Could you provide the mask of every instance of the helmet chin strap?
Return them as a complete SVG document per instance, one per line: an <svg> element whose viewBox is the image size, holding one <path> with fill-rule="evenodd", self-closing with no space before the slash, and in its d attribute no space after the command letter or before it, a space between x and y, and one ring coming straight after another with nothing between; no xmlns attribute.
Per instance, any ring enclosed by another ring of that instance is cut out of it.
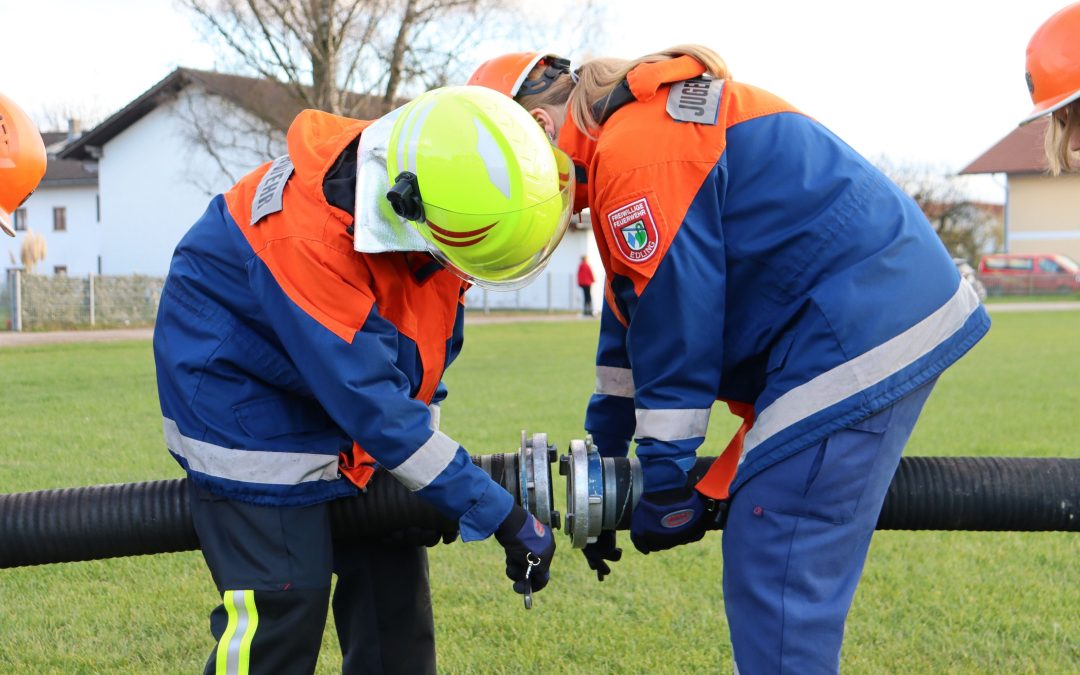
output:
<svg viewBox="0 0 1080 675"><path fill-rule="evenodd" d="M354 250L365 253L374 253L410 251L427 251L429 247L426 241L409 221L397 213L388 193L395 189L399 203L406 205L412 203L411 194L400 181L391 187L388 179L387 160L388 141L395 121L400 112L400 107L377 120L363 131L358 146L358 165L355 209ZM419 200L418 189L414 196ZM413 215L411 210L406 215Z"/></svg>
<svg viewBox="0 0 1080 675"><path fill-rule="evenodd" d="M540 77L524 80L515 94L515 98L521 96L538 94L547 89L562 75L570 72L571 63L569 59L552 56L544 59L541 64L546 66Z"/></svg>

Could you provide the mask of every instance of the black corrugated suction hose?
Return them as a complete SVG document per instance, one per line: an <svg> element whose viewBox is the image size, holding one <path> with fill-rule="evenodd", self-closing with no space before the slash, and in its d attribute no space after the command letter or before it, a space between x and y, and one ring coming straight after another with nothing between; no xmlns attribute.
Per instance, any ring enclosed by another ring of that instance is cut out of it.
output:
<svg viewBox="0 0 1080 675"><path fill-rule="evenodd" d="M877 526L879 530L1057 531L1080 532L1080 459L1060 458L968 457L913 457L903 457L887 494ZM632 478L629 459L615 459L617 495L628 491ZM616 499L611 503L620 504L620 512L616 514L617 529L630 529L630 500ZM689 473L689 484L693 485L703 476L715 458L701 456Z"/></svg>
<svg viewBox="0 0 1080 675"><path fill-rule="evenodd" d="M1014 531L1080 531L1080 459L1056 458L960 457L904 457L888 491L877 529Z"/></svg>
<svg viewBox="0 0 1080 675"><path fill-rule="evenodd" d="M0 495L0 568L194 550L200 547L190 515L186 478L145 482L47 490ZM331 504L331 517L334 536L383 536L410 526L452 534L457 532L457 523L442 515L426 501L411 492L383 469L378 470L364 493L355 497L336 500ZM508 491L517 496L517 453L477 456L472 459Z"/></svg>
<svg viewBox="0 0 1080 675"><path fill-rule="evenodd" d="M1080 459L979 457L904 457L890 487L877 529L1023 531L1080 531ZM192 550L200 547L190 517L185 479L179 479L0 495L0 568ZM334 536L381 536L409 526L454 533L457 525L380 469L363 495L334 502L331 509ZM474 461L516 496L516 453L475 457ZM618 482L629 481L629 464L624 460L617 465ZM693 474L701 474L711 458L700 458Z"/></svg>

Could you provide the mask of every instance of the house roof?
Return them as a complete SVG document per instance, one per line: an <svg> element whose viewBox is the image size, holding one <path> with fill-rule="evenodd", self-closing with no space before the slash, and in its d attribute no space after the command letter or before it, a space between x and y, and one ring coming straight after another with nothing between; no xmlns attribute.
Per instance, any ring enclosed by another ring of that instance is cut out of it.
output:
<svg viewBox="0 0 1080 675"><path fill-rule="evenodd" d="M41 132L41 136L44 144L47 148L56 144L67 140L69 135L68 132L55 131L53 132Z"/></svg>
<svg viewBox="0 0 1080 675"><path fill-rule="evenodd" d="M263 120L275 128L285 131L303 107L291 94L287 85L276 80L255 78L179 67L120 110L61 150L58 156L64 159L92 159L103 145L159 106L174 99L180 91L192 84L199 84L209 93L225 99ZM374 117L381 114L381 102L377 97L356 95L360 115Z"/></svg>
<svg viewBox="0 0 1080 675"><path fill-rule="evenodd" d="M1044 150L1043 139L1050 116L1046 116L1026 125L1015 129L958 173L963 174L982 174L993 173L1026 174L1046 173L1048 167Z"/></svg>
<svg viewBox="0 0 1080 675"><path fill-rule="evenodd" d="M96 185L98 181L97 162L75 159L58 159L54 157L50 157L47 162L45 174L40 183L40 187L56 187L78 185Z"/></svg>

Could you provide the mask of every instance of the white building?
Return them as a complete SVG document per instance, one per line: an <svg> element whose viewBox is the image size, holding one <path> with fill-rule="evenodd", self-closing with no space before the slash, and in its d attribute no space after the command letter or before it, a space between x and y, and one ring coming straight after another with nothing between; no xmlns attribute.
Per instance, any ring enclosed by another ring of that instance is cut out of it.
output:
<svg viewBox="0 0 1080 675"><path fill-rule="evenodd" d="M284 130L299 107L288 104L281 85L260 80L179 68L92 130L67 146L60 154L61 158L97 161L101 204L100 273L112 275L140 274L164 276L174 248L189 227L199 218L213 195L223 191L247 171L284 150ZM252 108L271 112L262 117L251 112Z"/></svg>
<svg viewBox="0 0 1080 675"><path fill-rule="evenodd" d="M73 127L70 132L50 132L43 135L49 157L45 176L32 196L12 214L16 233L15 239L0 235L0 252L3 267L21 267L20 252L26 233L33 232L42 236L46 244L46 257L34 267L37 274L53 274L84 275L98 272L100 241L100 215L98 207L98 180L96 163L91 160L73 160L57 159L56 152L78 131Z"/></svg>
<svg viewBox="0 0 1080 675"><path fill-rule="evenodd" d="M226 190L250 169L285 152L284 133L300 108L278 82L182 68L178 68L114 115L63 149L60 158L97 163L100 193L100 221L96 268L86 270L110 275L141 274L164 276L176 243L203 212L211 196ZM581 294L576 285L576 271L582 255L588 255L599 282L602 272L589 227L571 228L546 270L531 286L509 293L470 293L469 306L497 308L568 309L581 307ZM600 305L594 290L594 307Z"/></svg>

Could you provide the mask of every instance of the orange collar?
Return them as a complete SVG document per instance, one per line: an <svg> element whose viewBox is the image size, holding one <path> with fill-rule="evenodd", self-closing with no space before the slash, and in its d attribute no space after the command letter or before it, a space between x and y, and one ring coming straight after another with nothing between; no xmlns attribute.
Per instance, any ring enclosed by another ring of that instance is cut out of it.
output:
<svg viewBox="0 0 1080 675"><path fill-rule="evenodd" d="M630 91L638 101L649 101L664 84L695 78L707 72L705 66L691 56L684 55L676 58L653 63L644 63L637 66L627 74L626 81ZM575 124L568 105L566 115L555 145L568 154L577 169L577 184L574 203L574 212L579 212L588 206L587 185L587 172L596 150L597 140L602 127L594 130L597 138L592 137Z"/></svg>
<svg viewBox="0 0 1080 675"><path fill-rule="evenodd" d="M662 85L692 79L700 76L706 72L705 65L690 56L684 55L676 58L652 63L644 63L637 66L627 74L626 79L630 89L636 99L640 101L647 101L651 99Z"/></svg>

